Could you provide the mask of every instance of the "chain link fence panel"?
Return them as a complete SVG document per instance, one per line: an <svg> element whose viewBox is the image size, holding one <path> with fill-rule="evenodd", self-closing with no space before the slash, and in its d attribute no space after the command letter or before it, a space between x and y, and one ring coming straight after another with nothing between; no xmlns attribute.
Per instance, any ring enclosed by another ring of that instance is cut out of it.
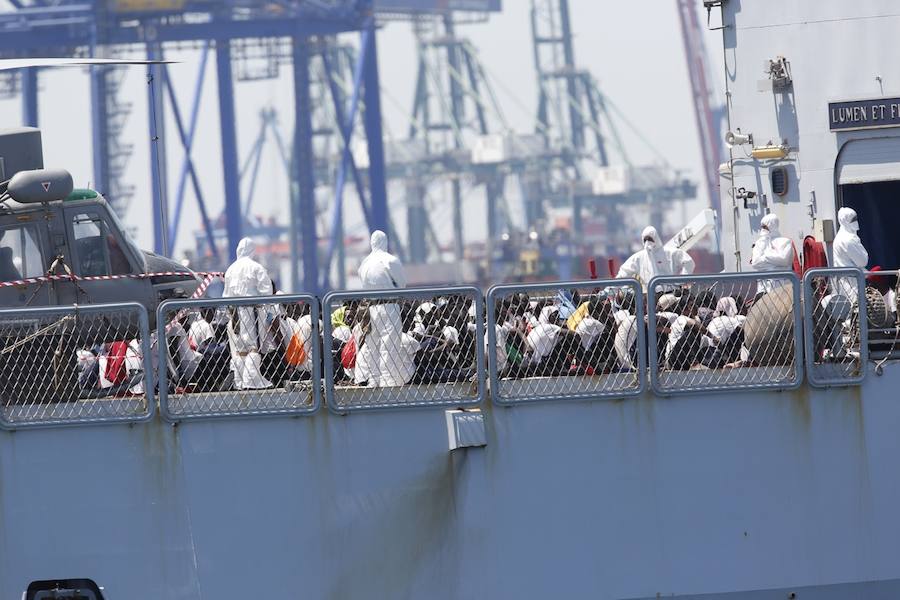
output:
<svg viewBox="0 0 900 600"><path fill-rule="evenodd" d="M261 415L312 414L320 405L321 350L319 305L315 297L308 295L276 295L266 298L236 298L168 301L159 306L153 344L158 361L161 414L172 421L196 418Z"/></svg>
<svg viewBox="0 0 900 600"><path fill-rule="evenodd" d="M144 307L135 303L73 306L0 310L0 425L9 428L87 423L131 422L148 420L154 412L154 378L150 358L148 317Z"/></svg>
<svg viewBox="0 0 900 600"><path fill-rule="evenodd" d="M831 268L827 269L811 269L805 274L803 282L803 299L806 371L810 384L820 387L860 384L864 378L868 356L868 335L869 323L867 305L872 305L872 320L881 326L887 318L883 296L873 287L868 287L861 269Z"/></svg>
<svg viewBox="0 0 900 600"><path fill-rule="evenodd" d="M795 274L788 272L768 272L764 274L725 273L703 276L671 276L654 278L648 286L649 364L652 387L657 394L664 395L757 389L792 389L802 384L802 345L800 283Z"/></svg>
<svg viewBox="0 0 900 600"><path fill-rule="evenodd" d="M612 397L619 398L637 395L643 392L646 379L646 350L643 296L637 281L619 279L524 285L498 285L488 292L487 307L488 358L492 401L501 405L538 401L583 400Z"/></svg>
<svg viewBox="0 0 900 600"><path fill-rule="evenodd" d="M332 410L339 413L363 410L416 407L461 407L481 404L485 393L484 336L484 305L480 291L472 287L453 287L374 291L337 292L327 295L323 301L325 374L324 383L327 403Z"/></svg>
<svg viewBox="0 0 900 600"><path fill-rule="evenodd" d="M898 320L897 300L900 295L898 287L898 270L865 271L866 287L865 286L868 360L875 361L875 372L882 374L884 362L900 358L900 324Z"/></svg>

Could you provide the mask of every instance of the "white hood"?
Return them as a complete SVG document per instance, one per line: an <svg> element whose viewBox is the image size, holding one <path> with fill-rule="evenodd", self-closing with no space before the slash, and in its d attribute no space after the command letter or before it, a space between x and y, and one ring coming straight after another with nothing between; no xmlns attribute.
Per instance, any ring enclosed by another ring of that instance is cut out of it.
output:
<svg viewBox="0 0 900 600"><path fill-rule="evenodd" d="M375 230L371 235L370 243L371 245L371 249L373 252L378 251L387 252L388 248L388 243L386 234L380 230Z"/></svg>
<svg viewBox="0 0 900 600"><path fill-rule="evenodd" d="M768 235L772 237L780 237L780 222L778 216L770 213L764 216L761 221L761 225L766 229L762 229L760 234L761 236Z"/></svg>
<svg viewBox="0 0 900 600"><path fill-rule="evenodd" d="M245 237L240 241L236 250L236 258L251 258L255 255L256 247L255 243L250 237Z"/></svg>
<svg viewBox="0 0 900 600"><path fill-rule="evenodd" d="M857 214L855 210L847 207L842 207L838 212L838 221L841 229L845 229L852 233L856 233L859 229L859 225L857 221Z"/></svg>
<svg viewBox="0 0 900 600"><path fill-rule="evenodd" d="M641 242L643 246L645 237L651 237L655 243L657 249L662 248L662 244L659 237L657 230L652 226L648 226L642 231L641 238Z"/></svg>

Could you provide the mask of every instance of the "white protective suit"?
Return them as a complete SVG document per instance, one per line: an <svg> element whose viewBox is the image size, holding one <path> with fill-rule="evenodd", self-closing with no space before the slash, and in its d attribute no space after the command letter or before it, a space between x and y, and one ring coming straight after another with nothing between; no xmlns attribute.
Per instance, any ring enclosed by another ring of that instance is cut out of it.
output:
<svg viewBox="0 0 900 600"><path fill-rule="evenodd" d="M838 212L839 229L834 239L833 246L834 267L857 267L864 270L868 262L868 253L857 234L859 227L857 220L857 213L851 208L843 207ZM834 292L846 296L854 305L858 300L858 293L856 280L850 277L836 278L837 287Z"/></svg>
<svg viewBox="0 0 900 600"><path fill-rule="evenodd" d="M624 262L617 273L616 278L629 278L638 280L646 292L649 281L657 276L670 275L687 275L693 273L695 265L693 259L684 251L677 249L670 249L663 247L656 229L650 225L643 230L641 237L644 248L635 253ZM646 237L651 237L653 241L643 241Z"/></svg>
<svg viewBox="0 0 900 600"><path fill-rule="evenodd" d="M761 220L761 229L759 237L753 247L750 263L752 268L757 271L791 271L793 266L794 250L790 239L780 236L778 216L774 214L768 214ZM758 291L768 293L777 287L786 284L787 280L773 279L769 280L759 280L758 285Z"/></svg>
<svg viewBox="0 0 900 600"><path fill-rule="evenodd" d="M365 340L373 357L369 366L369 385L373 387L386 387L402 385L407 382L405 365L394 357L402 357L403 345L401 312L399 305L391 301L375 300L373 305L369 308L370 322L369 332ZM371 252L362 262L359 269L359 276L364 289L384 290L405 288L407 283L402 263L397 257L387 252L387 237L382 231L376 230L371 234Z"/></svg>
<svg viewBox="0 0 900 600"><path fill-rule="evenodd" d="M261 353L268 340L268 321L272 314L271 307L261 306L239 306L229 311L228 334L231 357L231 367L234 374L234 385L237 390L269 388L273 385L261 373ZM236 297L271 296L273 291L271 280L266 269L254 260L255 244L250 238L243 238L239 244L236 253L238 258L227 270L224 277L224 298Z"/></svg>

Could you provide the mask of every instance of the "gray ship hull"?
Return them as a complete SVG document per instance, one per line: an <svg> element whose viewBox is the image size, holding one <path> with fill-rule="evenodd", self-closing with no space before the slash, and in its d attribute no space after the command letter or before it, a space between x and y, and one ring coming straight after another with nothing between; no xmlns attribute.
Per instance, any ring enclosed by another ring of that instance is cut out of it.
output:
<svg viewBox="0 0 900 600"><path fill-rule="evenodd" d="M312 417L195 421L173 426L157 419L141 424L0 431L0 595L17 598L30 580L89 576L105 587L108 598L535 598L558 597L631 598L708 595L725 598L844 597L897 597L900 592L900 480L897 476L900 365L890 364L882 377L870 372L862 386L842 389L739 393L673 398L646 395L632 400L484 407L488 445L449 452L443 410L418 410L337 416L324 410Z"/></svg>

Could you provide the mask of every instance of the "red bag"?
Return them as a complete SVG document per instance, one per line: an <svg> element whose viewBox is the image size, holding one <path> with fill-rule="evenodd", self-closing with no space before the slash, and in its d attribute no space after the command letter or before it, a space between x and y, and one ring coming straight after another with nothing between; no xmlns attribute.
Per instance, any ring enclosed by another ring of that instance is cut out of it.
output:
<svg viewBox="0 0 900 600"><path fill-rule="evenodd" d="M346 369L351 369L355 368L356 358L356 342L355 337L351 337L344 345L341 352L341 365Z"/></svg>
<svg viewBox="0 0 900 600"><path fill-rule="evenodd" d="M107 357L105 378L113 384L118 384L123 383L126 379L126 374L125 363L128 344L122 341L111 343Z"/></svg>

